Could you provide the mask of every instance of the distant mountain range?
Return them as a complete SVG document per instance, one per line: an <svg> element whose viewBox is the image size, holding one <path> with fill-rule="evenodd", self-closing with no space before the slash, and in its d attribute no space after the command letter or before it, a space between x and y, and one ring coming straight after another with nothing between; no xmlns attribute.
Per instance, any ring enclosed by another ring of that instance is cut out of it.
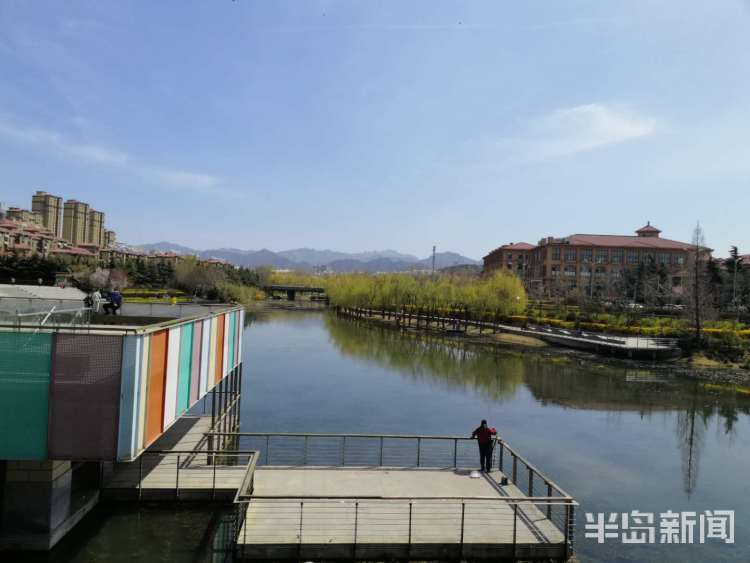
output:
<svg viewBox="0 0 750 563"><path fill-rule="evenodd" d="M221 259L236 265L251 267L268 266L280 269L292 269L309 271L324 267L327 271L338 272L389 272L423 270L430 270L432 266L432 256L422 259L415 256L390 250L349 253L330 250L318 250L310 248L301 248L275 252L267 249L255 250L245 250L233 248L224 248L204 250L198 250L174 243L164 241L150 244L140 245L136 247L147 252L169 252L182 255L194 255L204 259L213 258ZM435 265L437 269L463 265L477 265L481 262L453 252L441 252L435 254Z"/></svg>

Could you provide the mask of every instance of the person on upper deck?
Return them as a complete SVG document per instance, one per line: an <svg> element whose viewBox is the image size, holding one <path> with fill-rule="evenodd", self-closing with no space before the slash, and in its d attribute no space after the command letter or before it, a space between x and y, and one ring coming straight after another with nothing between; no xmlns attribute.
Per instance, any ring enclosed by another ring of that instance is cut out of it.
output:
<svg viewBox="0 0 750 563"><path fill-rule="evenodd" d="M491 468L492 453L493 447L493 436L497 435L497 432L495 428L489 428L486 420L482 420L480 426L474 430L471 437L477 439L480 453L480 462L482 471L490 472Z"/></svg>

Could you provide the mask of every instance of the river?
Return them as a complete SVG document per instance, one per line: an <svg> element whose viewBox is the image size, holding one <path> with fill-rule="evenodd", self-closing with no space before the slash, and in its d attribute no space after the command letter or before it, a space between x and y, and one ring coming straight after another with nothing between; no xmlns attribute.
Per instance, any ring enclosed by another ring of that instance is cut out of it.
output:
<svg viewBox="0 0 750 563"><path fill-rule="evenodd" d="M244 339L244 373L241 426L243 431L382 433L467 435L485 417L511 445L578 500L576 550L580 561L612 562L649 561L669 562L750 561L750 394L615 363L558 352L486 347L357 323L322 312L267 311L250 316ZM99 508L51 553L51 561L209 561L210 532L218 511L178 508L117 506ZM681 545L625 545L609 538L603 545L584 537L584 513L620 513L635 510L656 514L671 511L735 510L734 545L710 538L703 545L696 543Z"/></svg>

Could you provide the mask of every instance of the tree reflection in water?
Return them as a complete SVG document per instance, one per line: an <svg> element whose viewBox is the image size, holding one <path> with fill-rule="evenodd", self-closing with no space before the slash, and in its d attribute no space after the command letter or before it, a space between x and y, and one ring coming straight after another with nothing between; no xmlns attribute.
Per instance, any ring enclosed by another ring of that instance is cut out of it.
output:
<svg viewBox="0 0 750 563"><path fill-rule="evenodd" d="M556 404L567 408L619 412L637 412L643 417L656 412L675 411L677 445L681 453L684 490L689 495L695 490L706 428L713 417L723 418L724 433L732 437L739 414L750 415L750 395L730 388L713 385L690 379L670 376L665 370L642 369L623 362L611 362L554 352L522 351L508 347L478 345L459 339L411 331L401 331L349 319L338 318L331 314L324 318L331 341L341 354L373 362L414 378L429 378L432 382L455 387L471 387L494 400L510 397L523 383L536 400L543 404Z"/></svg>

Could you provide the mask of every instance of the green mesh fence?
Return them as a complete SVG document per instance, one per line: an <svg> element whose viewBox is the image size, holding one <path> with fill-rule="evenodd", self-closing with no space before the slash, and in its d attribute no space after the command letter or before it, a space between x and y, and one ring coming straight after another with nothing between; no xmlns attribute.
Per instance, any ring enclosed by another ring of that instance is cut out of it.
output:
<svg viewBox="0 0 750 563"><path fill-rule="evenodd" d="M52 342L52 334L44 333L5 332L0 334L0 459L23 460L38 460L47 458L48 407Z"/></svg>

